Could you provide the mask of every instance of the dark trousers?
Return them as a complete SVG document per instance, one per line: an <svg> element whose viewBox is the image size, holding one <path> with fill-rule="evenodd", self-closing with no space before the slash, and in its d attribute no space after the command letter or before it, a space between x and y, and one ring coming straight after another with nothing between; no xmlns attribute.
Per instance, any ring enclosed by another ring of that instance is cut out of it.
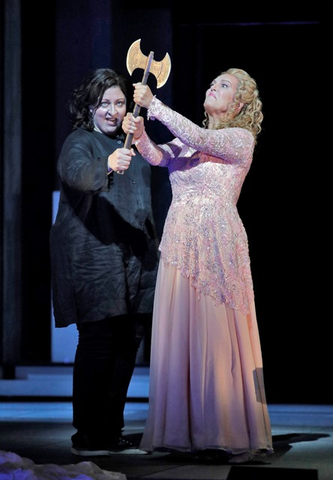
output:
<svg viewBox="0 0 333 480"><path fill-rule="evenodd" d="M120 436L124 425L124 411L128 387L134 370L136 357L141 338L136 338L137 319L130 315L125 315L94 322L83 323L78 326L79 338L74 362L73 383L73 425L78 431L92 440L109 441Z"/></svg>

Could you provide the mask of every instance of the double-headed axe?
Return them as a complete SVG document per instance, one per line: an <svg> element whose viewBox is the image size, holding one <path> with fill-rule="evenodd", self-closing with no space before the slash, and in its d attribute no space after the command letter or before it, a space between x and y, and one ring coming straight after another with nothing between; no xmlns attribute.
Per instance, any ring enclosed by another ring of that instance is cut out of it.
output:
<svg viewBox="0 0 333 480"><path fill-rule="evenodd" d="M133 71L139 68L144 70L142 81L142 84L146 85L148 78L150 72L156 77L157 83L157 88L162 87L167 82L171 68L171 60L169 55L167 52L162 61L154 61L154 53L152 50L148 57L142 53L140 47L141 39L137 39L130 47L127 54L126 64L129 74L132 75ZM133 139L133 134L128 133L123 147L130 149ZM139 114L141 107L136 103L132 114L136 118ZM118 171L117 173L123 174L125 171Z"/></svg>

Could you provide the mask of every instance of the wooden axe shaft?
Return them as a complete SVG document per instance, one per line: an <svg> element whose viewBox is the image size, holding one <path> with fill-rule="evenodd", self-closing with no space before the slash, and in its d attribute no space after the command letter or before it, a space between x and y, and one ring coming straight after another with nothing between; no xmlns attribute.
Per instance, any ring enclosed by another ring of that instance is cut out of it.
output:
<svg viewBox="0 0 333 480"><path fill-rule="evenodd" d="M150 70L151 64L154 56L154 52L150 52L149 56L148 57L146 66L141 83L146 86ZM133 134L129 133L128 133L125 140L124 147L130 149L132 144L133 138ZM132 113L135 118L139 115L141 107L137 104L135 104L134 108L133 113Z"/></svg>
<svg viewBox="0 0 333 480"><path fill-rule="evenodd" d="M124 144L124 148L126 148L130 149L133 141L133 138L134 134L132 133L128 133ZM137 104L136 103L132 114L135 118L139 115L141 107ZM122 172L123 174L123 171Z"/></svg>

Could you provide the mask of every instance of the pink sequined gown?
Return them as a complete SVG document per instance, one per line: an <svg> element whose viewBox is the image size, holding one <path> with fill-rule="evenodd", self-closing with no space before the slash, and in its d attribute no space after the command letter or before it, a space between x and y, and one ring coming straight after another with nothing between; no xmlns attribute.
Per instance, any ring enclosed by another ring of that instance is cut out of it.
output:
<svg viewBox="0 0 333 480"><path fill-rule="evenodd" d="M260 342L256 317L247 236L236 207L243 183L251 164L254 146L253 135L245 129L235 128L212 130L200 128L162 103L155 96L148 111L148 118L160 120L177 138L168 144L156 146L145 134L135 143L141 154L153 165L168 166L172 191L172 202L166 219L160 248L161 256L155 294L150 370L149 411L140 448L149 451L164 448L188 452L209 449L220 449L235 454L260 450L272 450L271 428L265 396Z"/></svg>

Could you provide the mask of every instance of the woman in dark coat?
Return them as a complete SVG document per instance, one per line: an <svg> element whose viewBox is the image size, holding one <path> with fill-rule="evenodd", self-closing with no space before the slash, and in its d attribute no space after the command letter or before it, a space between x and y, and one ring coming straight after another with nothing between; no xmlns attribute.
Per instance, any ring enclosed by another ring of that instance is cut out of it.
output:
<svg viewBox="0 0 333 480"><path fill-rule="evenodd" d="M78 330L78 343L75 357L73 377L73 426L78 430L72 437L72 453L79 455L108 455L110 451L127 449L130 444L121 436L124 425L123 414L127 392L135 364L136 355L144 327L151 318L158 258L157 246L151 201L151 169L138 152L124 148L124 134L121 128L122 121L126 113L128 93L126 80L111 69L98 69L88 76L74 93L70 105L73 122L73 130L65 141L59 157L58 170L61 182L58 214L50 234L52 277L52 296L56 328L76 323Z"/></svg>

